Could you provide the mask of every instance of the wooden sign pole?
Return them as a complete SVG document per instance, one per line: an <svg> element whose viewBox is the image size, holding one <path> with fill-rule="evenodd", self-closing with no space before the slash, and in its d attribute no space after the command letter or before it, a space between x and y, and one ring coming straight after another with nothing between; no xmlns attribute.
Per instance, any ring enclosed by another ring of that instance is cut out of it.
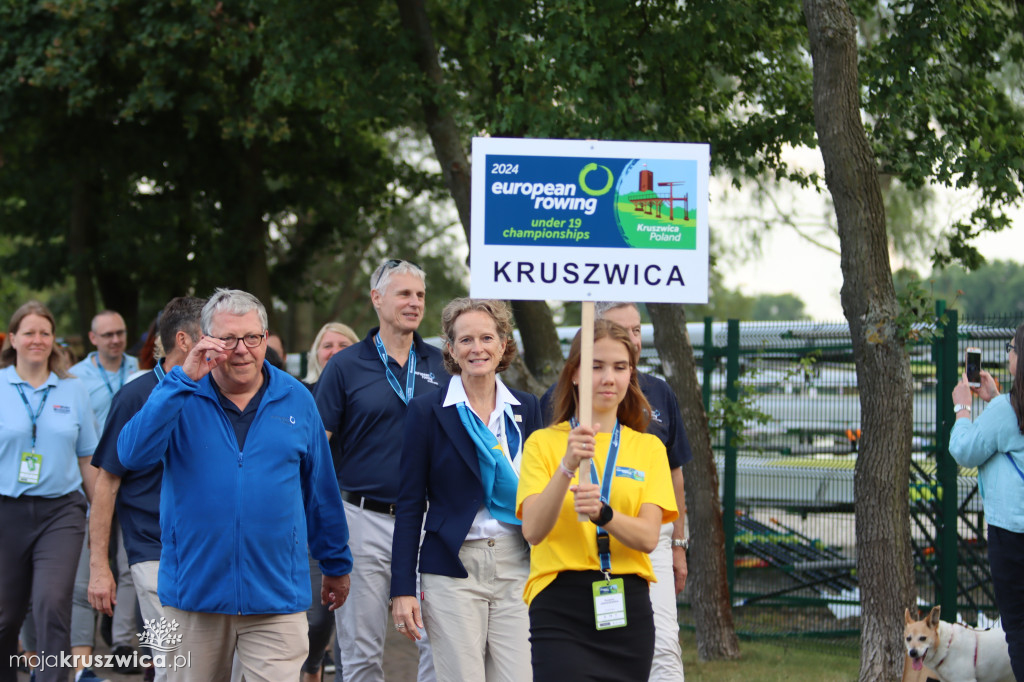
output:
<svg viewBox="0 0 1024 682"><path fill-rule="evenodd" d="M579 373L578 390L579 423L592 427L593 371L593 356L595 303L591 301L582 301L581 330L581 356ZM582 459L579 466L579 482L590 481L590 460ZM578 513L579 522L585 522L590 520L586 514Z"/></svg>

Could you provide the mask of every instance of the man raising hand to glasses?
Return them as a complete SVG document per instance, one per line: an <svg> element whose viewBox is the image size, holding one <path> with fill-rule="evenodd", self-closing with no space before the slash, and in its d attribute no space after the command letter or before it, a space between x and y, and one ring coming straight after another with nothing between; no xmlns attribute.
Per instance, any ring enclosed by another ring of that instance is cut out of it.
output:
<svg viewBox="0 0 1024 682"><path fill-rule="evenodd" d="M146 468L162 460L164 465L161 495L161 551L158 591L168 617L177 622L182 641L175 654L189 655L190 667L167 671L169 680L229 679L233 655L237 653L246 680L271 682L297 678L308 649L306 610L309 606L309 581L306 543L323 570L322 601L337 609L347 598L353 559L348 548L348 530L323 426L309 391L293 377L266 364L267 312L257 298L243 291L218 289L202 310L202 335L180 367L175 367L153 391L144 408L120 431L118 457L128 469Z"/></svg>

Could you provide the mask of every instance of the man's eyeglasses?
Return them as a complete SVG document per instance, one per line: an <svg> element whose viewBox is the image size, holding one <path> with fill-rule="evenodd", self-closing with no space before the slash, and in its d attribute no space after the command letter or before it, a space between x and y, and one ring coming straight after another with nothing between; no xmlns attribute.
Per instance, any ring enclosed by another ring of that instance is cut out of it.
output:
<svg viewBox="0 0 1024 682"><path fill-rule="evenodd" d="M1007 342L1005 348L1006 348L1006 352L1007 354L1012 351L1015 351L1016 349L1012 342Z"/></svg>
<svg viewBox="0 0 1024 682"><path fill-rule="evenodd" d="M419 269L419 265L413 262L401 259L388 259L383 265L372 287L376 289L385 272L395 268L403 263L407 263Z"/></svg>
<svg viewBox="0 0 1024 682"><path fill-rule="evenodd" d="M267 333L263 332L262 334L248 334L242 337L234 337L234 336L219 338L224 344L225 350L233 350L237 347L239 340L242 340L245 346L249 348L256 348L265 340Z"/></svg>
<svg viewBox="0 0 1024 682"><path fill-rule="evenodd" d="M108 340L114 338L118 338L126 336L126 330L119 330L98 334L101 339Z"/></svg>

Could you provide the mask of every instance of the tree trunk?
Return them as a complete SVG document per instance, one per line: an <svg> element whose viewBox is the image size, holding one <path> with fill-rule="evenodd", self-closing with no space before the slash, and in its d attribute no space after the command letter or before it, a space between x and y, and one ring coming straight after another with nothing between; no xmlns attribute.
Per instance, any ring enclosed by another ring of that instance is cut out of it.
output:
<svg viewBox="0 0 1024 682"><path fill-rule="evenodd" d="M251 147L244 150L239 159L239 185L237 214L239 218L237 237L241 246L244 288L262 302L267 312L269 329L276 333L278 329L277 314L274 309L267 254L268 227L263 218L264 209L262 200L264 189L262 150L256 143Z"/></svg>
<svg viewBox="0 0 1024 682"><path fill-rule="evenodd" d="M421 98L425 123L446 184L456 205L468 244L472 246L470 213L471 185L470 163L465 154L458 128L450 113L443 111L439 105L444 76L437 58L437 52L424 0L396 0L402 25L416 45L416 63L425 76L429 92ZM526 365L540 383L546 386L554 383L564 361L550 310L545 301L515 301L512 308L520 332Z"/></svg>
<svg viewBox="0 0 1024 682"><path fill-rule="evenodd" d="M555 383L564 364L564 359L551 311L545 301L534 301L518 300L511 302L516 322L523 340L523 354L526 365L539 382L547 387Z"/></svg>
<svg viewBox="0 0 1024 682"><path fill-rule="evenodd" d="M725 538L718 476L712 452L709 429L691 343L687 332L685 312L680 304L646 304L654 327L654 339L666 380L678 397L684 424L694 458L685 468L685 487L691 544L688 581L690 599L695 619L698 654L701 660L734 659L739 657L739 645L733 622L725 559Z"/></svg>
<svg viewBox="0 0 1024 682"><path fill-rule="evenodd" d="M540 383L528 369L525 364L521 355L517 355L507 369L503 372L502 377L503 382L510 387L519 390L531 393L539 397L545 393L549 385Z"/></svg>
<svg viewBox="0 0 1024 682"><path fill-rule="evenodd" d="M127 336L129 348L141 331L139 327L139 288L125 272L123 263L114 264L113 268L109 262L97 262L96 267L96 279L104 308L113 310L121 314L126 324Z"/></svg>
<svg viewBox="0 0 1024 682"><path fill-rule="evenodd" d="M438 104L444 79L443 73L439 64L431 26L426 11L424 0L396 0L402 26L414 41L417 65L425 76L430 90L429 94L421 98L426 126L446 184L456 205L468 244L472 243L470 236L471 230L470 210L471 188L470 163L463 148L458 128L450 113L441 110Z"/></svg>
<svg viewBox="0 0 1024 682"><path fill-rule="evenodd" d="M858 574L862 608L860 681L891 680L900 677L905 653L901 640L893 635L902 629L902 610L914 602L913 568L911 559L908 491L912 425L912 383L908 358L895 324L900 311L891 278L884 211L876 164L861 122L855 20L845 0L803 0L813 62L813 98L816 130L825 165L825 176L835 207L841 245L841 264L844 280L840 298L850 327L859 389L863 430L855 471L855 501Z"/></svg>
<svg viewBox="0 0 1024 682"><path fill-rule="evenodd" d="M69 222L68 247L71 260L71 271L75 281L75 299L78 317L77 324L84 348L88 350L88 333L91 329L91 321L96 312L96 297L90 258L94 252L92 246L95 242L94 236L91 198L94 190L88 181L80 176L74 179L71 197L71 214Z"/></svg>

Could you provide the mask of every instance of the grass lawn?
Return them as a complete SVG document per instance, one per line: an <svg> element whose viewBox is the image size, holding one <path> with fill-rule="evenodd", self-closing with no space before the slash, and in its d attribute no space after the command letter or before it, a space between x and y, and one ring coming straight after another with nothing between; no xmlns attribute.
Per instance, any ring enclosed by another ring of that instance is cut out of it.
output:
<svg viewBox="0 0 1024 682"><path fill-rule="evenodd" d="M838 654L829 652L829 643L825 641L815 644L803 642L789 644L782 640L740 640L740 659L733 661L700 662L697 657L695 635L692 631L684 629L681 634L686 682L854 682L858 679L859 663L857 654L847 649Z"/></svg>

